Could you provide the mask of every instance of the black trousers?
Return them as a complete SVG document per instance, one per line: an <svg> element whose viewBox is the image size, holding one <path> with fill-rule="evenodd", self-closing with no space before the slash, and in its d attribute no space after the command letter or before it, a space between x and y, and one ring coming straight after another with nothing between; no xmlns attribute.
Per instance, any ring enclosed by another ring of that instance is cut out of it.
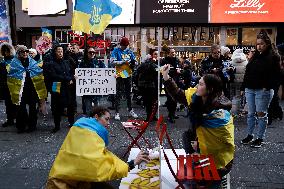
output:
<svg viewBox="0 0 284 189"><path fill-rule="evenodd" d="M116 90L117 92L115 98L115 109L118 114L120 107L120 103L122 95L124 94L127 100L127 104L128 110L130 110L132 109L131 100L131 77L127 78L117 78L116 81L117 82L116 87L117 87Z"/></svg>
<svg viewBox="0 0 284 189"><path fill-rule="evenodd" d="M147 120L149 119L151 115L153 110L153 106L156 101L157 101L158 97L158 90L155 88L151 88L139 87L139 90L142 96L144 105L146 109L147 119Z"/></svg>
<svg viewBox="0 0 284 189"><path fill-rule="evenodd" d="M60 128L61 116L63 115L64 109L66 106L67 104L67 111L68 121L70 125L73 125L74 121L74 103L72 102L70 97L62 97L60 94L51 92L51 108L54 119L54 123L56 128Z"/></svg>
<svg viewBox="0 0 284 189"><path fill-rule="evenodd" d="M13 122L16 117L16 114L17 106L13 104L11 99L10 95L6 98L5 99L5 105L6 109L7 121L9 122Z"/></svg>
<svg viewBox="0 0 284 189"><path fill-rule="evenodd" d="M177 103L167 92L166 90L166 98L167 96L166 106L168 110L168 117L173 119L174 118L177 106Z"/></svg>
<svg viewBox="0 0 284 189"><path fill-rule="evenodd" d="M279 98L278 93L280 86L279 86L274 89L274 95L268 109L268 116L271 121L274 118L281 118L281 120L283 116L283 112L281 107L279 103Z"/></svg>
<svg viewBox="0 0 284 189"><path fill-rule="evenodd" d="M16 124L16 128L20 131L24 131L28 125L29 130L30 129L35 129L37 124L37 112L38 114L37 107L37 102L31 102L27 103L24 101L22 101L19 106L17 106ZM26 107L28 104L29 110L29 114Z"/></svg>

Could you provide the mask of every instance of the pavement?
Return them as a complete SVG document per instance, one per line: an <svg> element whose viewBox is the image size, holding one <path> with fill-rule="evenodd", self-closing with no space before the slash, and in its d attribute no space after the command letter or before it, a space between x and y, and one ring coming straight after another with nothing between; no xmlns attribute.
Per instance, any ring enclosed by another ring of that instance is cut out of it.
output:
<svg viewBox="0 0 284 189"><path fill-rule="evenodd" d="M53 122L49 109L49 114L47 117L39 116L38 127L36 131L32 133L17 134L14 125L6 128L0 127L0 189L40 189L44 188L48 175L50 169L58 151L69 129L66 117L62 123L61 129L58 133L52 134L50 132L53 127ZM277 121L268 127L264 146L260 149L256 149L246 146L240 144L241 139L245 137L246 121L246 117L235 118L235 137L236 151L233 168L231 172L231 189L238 189L254 188L265 189L284 189L284 121ZM121 158L129 142L129 138L123 130L119 122L113 120L110 127L110 142L109 149ZM189 120L185 116L187 112L176 112L180 117L175 124L168 124L168 131L173 141L175 148L182 148L182 133L187 130ZM153 123L145 135L153 145L158 145L157 140ZM0 124L4 123L6 116L4 102L0 102ZM128 117L125 100L122 100L122 121L126 121ZM134 104L134 108L140 117L145 117L144 110L139 106ZM116 188L118 188L120 180L110 182ZM165 107L160 107L160 113L166 115L167 112ZM104 98L101 103L101 105L109 106L109 102ZM80 112L80 103L78 106L78 112ZM162 104L165 99L162 96ZM77 102L82 102L79 98Z"/></svg>

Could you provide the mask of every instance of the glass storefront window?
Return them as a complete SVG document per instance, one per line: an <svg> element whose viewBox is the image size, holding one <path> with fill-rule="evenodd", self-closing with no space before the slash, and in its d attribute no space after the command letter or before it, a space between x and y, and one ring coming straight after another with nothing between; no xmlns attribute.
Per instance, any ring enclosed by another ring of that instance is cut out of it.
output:
<svg viewBox="0 0 284 189"><path fill-rule="evenodd" d="M245 45L252 46L256 45L256 41L257 35L262 29L265 29L268 33L272 41L275 42L276 38L276 28L243 28L242 31L242 45Z"/></svg>
<svg viewBox="0 0 284 189"><path fill-rule="evenodd" d="M227 28L227 34L226 45L237 45L238 43L238 28Z"/></svg>

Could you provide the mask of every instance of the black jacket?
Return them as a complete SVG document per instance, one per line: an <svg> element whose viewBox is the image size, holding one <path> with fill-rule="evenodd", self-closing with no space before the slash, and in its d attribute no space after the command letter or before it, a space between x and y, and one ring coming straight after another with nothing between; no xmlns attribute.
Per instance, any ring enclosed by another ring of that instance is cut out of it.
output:
<svg viewBox="0 0 284 189"><path fill-rule="evenodd" d="M276 88L279 84L280 78L280 57L272 52L272 50L267 50L267 51L261 54L257 53L246 66L246 71L244 77L244 81L242 87L242 91L246 88L253 89L272 89Z"/></svg>
<svg viewBox="0 0 284 189"><path fill-rule="evenodd" d="M212 74L214 73L213 70L215 68L218 70L216 74L217 75L223 80L225 79L222 71L224 67L223 60L224 62L224 57L222 56L218 59L214 59L210 54L210 56L206 58L201 62L201 66L200 75L203 76L207 74Z"/></svg>
<svg viewBox="0 0 284 189"><path fill-rule="evenodd" d="M0 63L0 99L5 99L10 98L10 95L7 83L7 74L6 65L5 61L9 59L11 60L14 57L5 57Z"/></svg>
<svg viewBox="0 0 284 189"><path fill-rule="evenodd" d="M43 69L44 71L44 75L46 79L46 85L48 89L48 91L51 91L53 82L61 82L61 96L65 96L67 94L67 90L70 88L70 84L69 84L71 80L74 80L74 76L72 73L71 65L68 59L56 60L55 59L45 64Z"/></svg>
<svg viewBox="0 0 284 189"><path fill-rule="evenodd" d="M157 67L157 61L152 61L154 60L151 59L147 60L143 63L137 68L137 76L136 74L137 79L137 83L138 87L149 88L157 88L158 86L158 72L156 71Z"/></svg>
<svg viewBox="0 0 284 189"><path fill-rule="evenodd" d="M175 80L173 81L179 82L180 76L181 75L177 72L177 68L180 68L180 62L178 58L176 57L164 57L166 58L162 59L161 64L161 66L163 66L167 64L170 64L172 68L171 68L169 72L169 76Z"/></svg>

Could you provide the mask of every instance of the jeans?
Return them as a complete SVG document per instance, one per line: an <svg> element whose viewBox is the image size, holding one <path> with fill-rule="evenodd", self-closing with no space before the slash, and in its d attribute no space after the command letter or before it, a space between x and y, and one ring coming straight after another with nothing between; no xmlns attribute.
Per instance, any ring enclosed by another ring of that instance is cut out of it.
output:
<svg viewBox="0 0 284 189"><path fill-rule="evenodd" d="M246 88L245 91L246 101L247 99L248 111L247 124L248 126L247 131L249 135L252 135L254 131L256 124L258 124L258 131L257 136L259 139L263 139L264 137L268 121L268 108L274 94L274 90L272 89L268 90L258 89L250 89ZM264 116L258 116L258 113L264 113Z"/></svg>

